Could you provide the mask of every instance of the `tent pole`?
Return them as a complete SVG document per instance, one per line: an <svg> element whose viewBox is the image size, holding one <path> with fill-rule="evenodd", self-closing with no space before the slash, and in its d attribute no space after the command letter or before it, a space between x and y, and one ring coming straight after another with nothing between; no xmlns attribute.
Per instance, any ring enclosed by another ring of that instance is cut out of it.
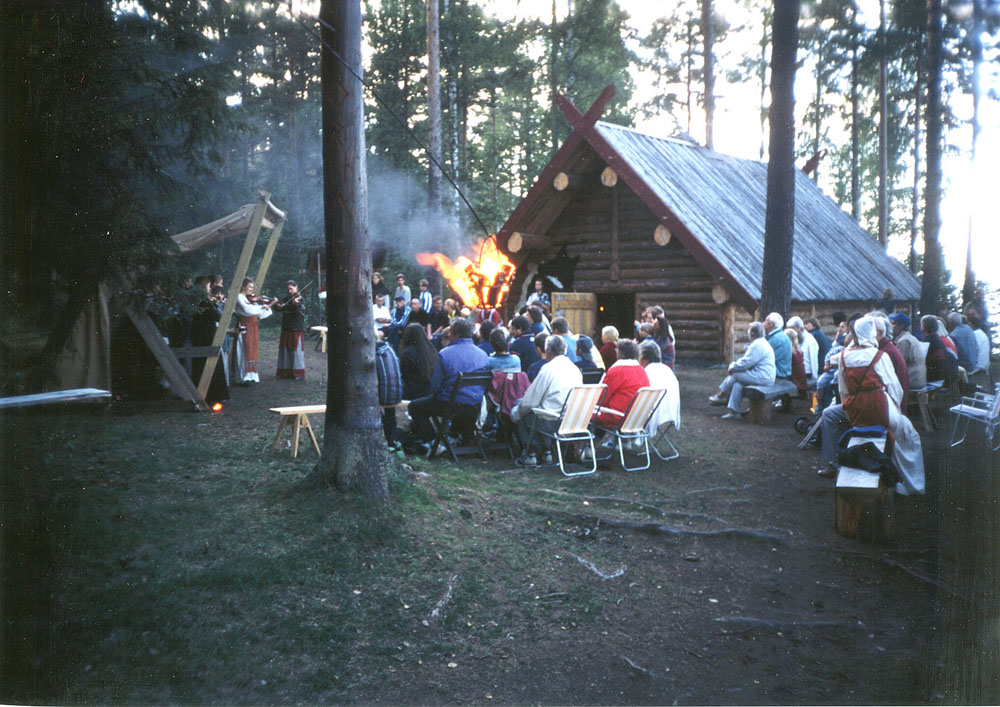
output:
<svg viewBox="0 0 1000 707"><path fill-rule="evenodd" d="M284 220L280 220L274 227L272 231L257 275L256 282L259 290L262 291L264 286L264 281L283 227Z"/></svg>

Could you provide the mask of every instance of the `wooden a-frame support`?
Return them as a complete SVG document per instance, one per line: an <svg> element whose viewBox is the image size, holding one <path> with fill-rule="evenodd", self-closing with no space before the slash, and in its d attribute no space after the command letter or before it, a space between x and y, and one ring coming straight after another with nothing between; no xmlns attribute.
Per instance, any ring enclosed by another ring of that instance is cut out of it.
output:
<svg viewBox="0 0 1000 707"><path fill-rule="evenodd" d="M220 319L220 323L213 338L211 346L217 350L222 346L226 335L227 325L233 316L237 299L245 277L269 207L279 216L279 220L275 223L255 280L259 291L262 287L285 220L285 215L269 204L270 192L261 191L259 200L250 222L242 251L232 278L226 302ZM207 411L208 407L204 400L219 359L218 355L207 358L196 392L198 399L194 402Z"/></svg>

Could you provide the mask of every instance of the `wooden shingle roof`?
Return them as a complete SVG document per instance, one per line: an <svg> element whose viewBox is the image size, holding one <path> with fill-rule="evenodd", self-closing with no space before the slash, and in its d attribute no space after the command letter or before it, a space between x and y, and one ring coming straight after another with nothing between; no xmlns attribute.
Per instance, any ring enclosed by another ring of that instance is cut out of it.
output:
<svg viewBox="0 0 1000 707"><path fill-rule="evenodd" d="M767 174L767 163L724 155L684 141L656 137L628 128L596 120L592 110L584 117L565 99L559 104L575 129L543 174L500 231L501 243L513 231L539 225L533 215L546 211L546 202L566 200L566 196L551 189L552 174L572 163L580 164L581 152L595 152L658 217L712 276L725 285L745 306L759 302L762 281ZM877 241L800 171L796 171L795 234L791 298L796 301L879 300L885 288L890 286L899 300L919 299L920 283L904 265L884 252Z"/></svg>

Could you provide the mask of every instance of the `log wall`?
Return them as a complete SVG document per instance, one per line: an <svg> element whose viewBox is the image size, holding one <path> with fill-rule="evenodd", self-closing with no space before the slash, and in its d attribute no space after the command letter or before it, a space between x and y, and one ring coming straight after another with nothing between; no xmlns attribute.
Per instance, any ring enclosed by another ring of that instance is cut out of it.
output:
<svg viewBox="0 0 1000 707"><path fill-rule="evenodd" d="M555 250L565 245L569 256L579 256L573 289L578 292L634 294L636 299L635 319L649 305L662 305L676 335L677 358L719 360L721 353L722 309L712 298L713 280L675 238L665 246L657 245L652 237L659 221L635 195L620 182L612 188L602 186L596 180L592 185L583 187L547 232ZM617 191L617 263L613 257L612 236L613 189Z"/></svg>

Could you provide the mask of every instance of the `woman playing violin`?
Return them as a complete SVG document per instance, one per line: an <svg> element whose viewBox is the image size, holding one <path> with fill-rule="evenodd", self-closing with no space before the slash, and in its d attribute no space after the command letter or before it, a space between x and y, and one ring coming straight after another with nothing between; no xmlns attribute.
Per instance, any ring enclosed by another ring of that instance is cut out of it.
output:
<svg viewBox="0 0 1000 707"><path fill-rule="evenodd" d="M286 284L288 296L272 306L282 311L282 326L279 343L277 369L277 379L305 380L305 372L304 348L306 325L306 304L296 281L290 279Z"/></svg>
<svg viewBox="0 0 1000 707"><path fill-rule="evenodd" d="M254 292L256 283L248 277L243 282L234 311L243 329L237 339L236 354L236 379L246 385L259 382L258 365L259 321L272 315L271 303L260 303Z"/></svg>

